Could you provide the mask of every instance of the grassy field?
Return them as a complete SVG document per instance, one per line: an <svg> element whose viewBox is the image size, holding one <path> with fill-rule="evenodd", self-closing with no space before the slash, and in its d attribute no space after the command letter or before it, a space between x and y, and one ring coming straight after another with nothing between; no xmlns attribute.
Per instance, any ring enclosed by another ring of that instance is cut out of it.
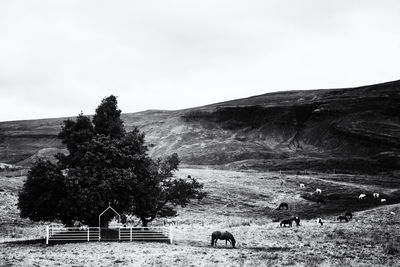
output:
<svg viewBox="0 0 400 267"><path fill-rule="evenodd" d="M162 243L119 242L83 243L46 246L42 244L28 244L8 242L29 238L33 239L42 237L44 233L44 226L19 217L16 205L18 189L23 185L24 176L0 177L0 220L0 266L154 266L345 266L398 266L400 261L400 212L399 195L400 181L392 177L337 175L283 175L267 172L243 172L203 169L182 169L177 173L178 177L192 176L204 183L208 197L201 202L192 203L184 209L180 208L176 219L178 223L174 231L175 240L173 245ZM233 233L238 243L236 249L226 248L225 243L220 241L217 248L210 247L210 234L216 230L227 230ZM280 228L279 221L296 214L302 219L300 227ZM342 214L347 210L355 211L353 220L347 223L341 223L335 220L338 214ZM327 203L323 206L308 199L313 199L315 188L320 188ZM382 205L371 197L372 192L378 192L388 198L388 205ZM288 202L289 210L275 210L281 202ZM366 201L360 201L356 198L362 192L368 195ZM320 216L326 221L323 226L318 225L314 220ZM307 186L301 189L298 183L303 183Z"/></svg>

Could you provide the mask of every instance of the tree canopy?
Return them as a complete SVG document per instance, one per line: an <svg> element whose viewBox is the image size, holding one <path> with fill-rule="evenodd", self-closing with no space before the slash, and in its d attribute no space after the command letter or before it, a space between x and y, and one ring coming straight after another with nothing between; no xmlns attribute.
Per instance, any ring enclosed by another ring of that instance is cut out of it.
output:
<svg viewBox="0 0 400 267"><path fill-rule="evenodd" d="M178 170L179 159L177 154L173 154L163 159L153 159L149 157L144 134L136 128L129 132L125 131L123 122L120 116L121 112L118 108L116 97L112 95L103 99L91 121L89 117L79 114L76 120L66 120L58 136L67 147L69 154L57 154L57 164L46 161L37 161L29 172L25 183L19 195L18 205L21 211L21 216L29 218L35 221L48 220L60 220L67 225L77 221L95 227L98 223L98 216L110 203L119 213L137 216L145 226L157 216L165 217L176 215L175 206L186 206L191 199L202 199L205 195L202 189L203 185L194 179L174 179L174 172ZM111 217L102 218L106 225Z"/></svg>

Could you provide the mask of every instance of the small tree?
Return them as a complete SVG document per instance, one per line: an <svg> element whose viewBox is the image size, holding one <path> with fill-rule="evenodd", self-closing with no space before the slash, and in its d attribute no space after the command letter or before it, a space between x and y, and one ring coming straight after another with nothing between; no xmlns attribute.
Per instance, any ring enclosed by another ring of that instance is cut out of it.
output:
<svg viewBox="0 0 400 267"><path fill-rule="evenodd" d="M19 195L19 199L18 206L21 211L21 217L27 217L35 221L45 220L50 221L58 219L59 215L58 211L60 210L60 201L65 198L65 185L63 182L63 176L59 168L54 164L49 161L45 161L39 160L30 170L28 173L27 178Z"/></svg>
<svg viewBox="0 0 400 267"><path fill-rule="evenodd" d="M201 199L204 195L201 190L203 186L193 179L189 181L173 179L173 174L178 168L179 161L178 156L174 154L164 159L152 160L147 153L148 149L144 142L144 135L136 128L127 133L120 117L121 112L117 107L116 96L111 96L103 99L91 122L89 117L80 114L75 121L71 120L64 121L59 137L67 147L69 155L57 154L58 164L39 161L31 169L28 175L27 180L19 195L19 206L21 210L21 216L30 218L35 221L46 220L60 220L67 225L76 220L89 225L97 225L99 214L111 203L113 207L121 213L133 214L139 217L145 226L157 216L171 216L176 214L174 207L178 205L185 206L191 198ZM106 217L101 221L106 225L112 217Z"/></svg>

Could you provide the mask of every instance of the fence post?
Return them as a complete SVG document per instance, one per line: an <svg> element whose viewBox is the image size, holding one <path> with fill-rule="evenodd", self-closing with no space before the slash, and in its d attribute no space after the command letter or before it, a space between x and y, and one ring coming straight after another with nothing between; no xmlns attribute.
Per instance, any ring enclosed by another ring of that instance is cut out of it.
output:
<svg viewBox="0 0 400 267"><path fill-rule="evenodd" d="M100 242L101 238L101 228L99 224L99 234L98 239Z"/></svg>
<svg viewBox="0 0 400 267"><path fill-rule="evenodd" d="M121 236L120 232L121 228L118 228L118 233L119 241L121 241Z"/></svg>
<svg viewBox="0 0 400 267"><path fill-rule="evenodd" d="M130 241L132 241L132 227L130 227Z"/></svg>
<svg viewBox="0 0 400 267"><path fill-rule="evenodd" d="M47 224L46 229L46 245L48 245L49 241L49 227Z"/></svg>
<svg viewBox="0 0 400 267"><path fill-rule="evenodd" d="M89 243L90 236L90 232L89 234L90 229L88 226L87 231L87 240Z"/></svg>
<svg viewBox="0 0 400 267"><path fill-rule="evenodd" d="M173 228L171 224L169 227L170 242L171 245L173 242Z"/></svg>

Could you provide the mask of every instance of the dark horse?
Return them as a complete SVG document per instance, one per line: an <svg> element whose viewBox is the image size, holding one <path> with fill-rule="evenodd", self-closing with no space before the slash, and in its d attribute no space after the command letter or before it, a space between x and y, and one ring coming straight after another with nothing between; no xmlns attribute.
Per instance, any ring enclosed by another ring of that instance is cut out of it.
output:
<svg viewBox="0 0 400 267"><path fill-rule="evenodd" d="M280 227L284 226L282 227L286 227L287 224L289 227L292 227L292 217L291 219L283 220L281 221L280 226Z"/></svg>
<svg viewBox="0 0 400 267"><path fill-rule="evenodd" d="M293 217L290 219L296 223L296 226L300 226L300 218L297 216Z"/></svg>
<svg viewBox="0 0 400 267"><path fill-rule="evenodd" d="M235 244L236 242L233 236L230 232L225 231L225 232L216 231L212 233L211 246L217 245L217 241L218 239L227 241L226 242L226 247L228 241L230 242L233 248L235 248Z"/></svg>
<svg viewBox="0 0 400 267"><path fill-rule="evenodd" d="M288 204L286 203L281 203L278 208L279 211L280 209L286 207L284 208L288 209Z"/></svg>
<svg viewBox="0 0 400 267"><path fill-rule="evenodd" d="M337 217L337 220L341 222L343 221L341 220L343 220L347 222L348 222L348 218L345 216L341 215Z"/></svg>
<svg viewBox="0 0 400 267"><path fill-rule="evenodd" d="M345 217L349 218L347 219L352 219L352 213L350 212L346 212L345 215Z"/></svg>

